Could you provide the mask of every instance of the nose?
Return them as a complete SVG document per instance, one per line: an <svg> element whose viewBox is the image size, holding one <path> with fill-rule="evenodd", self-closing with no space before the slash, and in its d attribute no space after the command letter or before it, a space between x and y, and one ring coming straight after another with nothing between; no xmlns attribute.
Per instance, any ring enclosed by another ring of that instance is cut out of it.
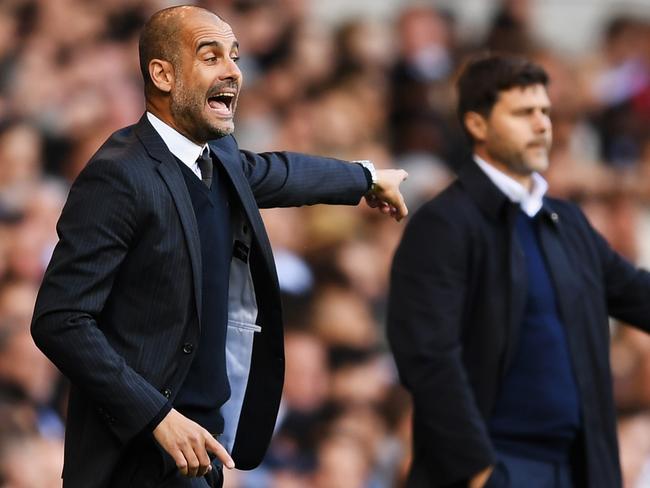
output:
<svg viewBox="0 0 650 488"><path fill-rule="evenodd" d="M242 75L241 71L238 66L233 59L228 57L226 61L226 67L220 78L224 80L230 80L237 81L239 84L241 81Z"/></svg>
<svg viewBox="0 0 650 488"><path fill-rule="evenodd" d="M540 110L535 112L535 115L533 123L533 128L536 133L544 133L550 131L551 125L550 116L546 113Z"/></svg>

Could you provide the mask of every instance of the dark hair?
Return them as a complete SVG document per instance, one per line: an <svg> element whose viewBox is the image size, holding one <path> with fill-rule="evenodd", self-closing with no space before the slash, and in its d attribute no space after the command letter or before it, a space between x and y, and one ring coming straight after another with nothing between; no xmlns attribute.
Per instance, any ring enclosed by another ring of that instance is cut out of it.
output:
<svg viewBox="0 0 650 488"><path fill-rule="evenodd" d="M538 84L548 85L549 77L543 68L525 58L511 55L489 53L480 55L469 60L463 69L457 81L458 99L457 113L463 130L467 133L464 122L464 115L468 112L472 111L488 117L499 96L499 92L515 87L525 87Z"/></svg>
<svg viewBox="0 0 650 488"><path fill-rule="evenodd" d="M178 58L178 44L180 41L178 38L180 27L176 13L179 7L171 7L156 12L145 24L140 36L139 43L139 55L140 67L146 89L152 82L149 72L149 64L152 59L164 59L176 66Z"/></svg>

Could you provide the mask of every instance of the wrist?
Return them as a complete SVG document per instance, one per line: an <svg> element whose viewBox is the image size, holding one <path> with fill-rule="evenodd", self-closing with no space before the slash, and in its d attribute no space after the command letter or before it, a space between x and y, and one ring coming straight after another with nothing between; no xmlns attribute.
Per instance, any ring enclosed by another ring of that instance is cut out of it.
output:
<svg viewBox="0 0 650 488"><path fill-rule="evenodd" d="M373 163L369 160L357 160L352 162L359 164L364 168L364 172L366 172L367 178L369 174L368 188L366 193L372 193L376 188L378 179L377 172Z"/></svg>

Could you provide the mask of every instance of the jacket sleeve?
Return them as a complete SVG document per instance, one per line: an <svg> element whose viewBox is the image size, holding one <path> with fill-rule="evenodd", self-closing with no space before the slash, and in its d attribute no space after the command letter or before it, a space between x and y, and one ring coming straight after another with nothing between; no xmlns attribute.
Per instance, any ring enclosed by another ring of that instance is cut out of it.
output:
<svg viewBox="0 0 650 488"><path fill-rule="evenodd" d="M466 306L467 278L469 271L469 236L440 208L429 204L416 213L407 227L394 259L391 276L388 319L388 339L396 361L401 380L413 396L415 421L414 434L415 455L431 472L430 478L435 480L442 486L465 481L494 462L494 454L484 421L476 403L462 360L461 328Z"/></svg>
<svg viewBox="0 0 650 488"><path fill-rule="evenodd" d="M334 204L356 205L369 188L363 169L360 165L334 159L287 152L254 153L242 150L240 152L243 163L243 168L259 207L264 208L309 205L321 203Z"/></svg>
<svg viewBox="0 0 650 488"><path fill-rule="evenodd" d="M109 300L114 280L133 240L137 238L137 189L130 182L124 166L115 162L98 160L90 163L74 183L57 226L59 240L39 291L31 328L32 335L36 344L52 362L86 395L95 403L99 414L122 442L126 442L145 428L166 404L167 399L130 367L111 345L103 331L100 317L105 304Z"/></svg>
<svg viewBox="0 0 650 488"><path fill-rule="evenodd" d="M650 272L635 266L611 248L605 239L593 228L579 209L575 207L576 211L591 235L591 241L595 243L601 264L604 280L608 310L611 316L649 332L650 332Z"/></svg>

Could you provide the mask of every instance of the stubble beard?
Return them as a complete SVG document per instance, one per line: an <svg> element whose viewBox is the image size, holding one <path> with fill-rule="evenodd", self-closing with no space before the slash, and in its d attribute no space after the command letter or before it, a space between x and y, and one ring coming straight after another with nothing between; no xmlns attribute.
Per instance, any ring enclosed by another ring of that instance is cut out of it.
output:
<svg viewBox="0 0 650 488"><path fill-rule="evenodd" d="M487 148L487 151L491 158L500 163L511 171L522 176L529 176L535 172L540 172L546 170L549 165L549 149L548 145L544 150L544 156L540 155L536 157L528 153L526 148L517 150L499 147ZM538 161L541 157L545 158L543 162Z"/></svg>
<svg viewBox="0 0 650 488"><path fill-rule="evenodd" d="M210 140L217 139L230 135L233 131L231 127L225 128L216 126L207 119L204 110L205 101L198 92L186 89L183 83L179 81L171 93L170 110L172 116L175 121L188 132L189 138L196 142L204 143Z"/></svg>

